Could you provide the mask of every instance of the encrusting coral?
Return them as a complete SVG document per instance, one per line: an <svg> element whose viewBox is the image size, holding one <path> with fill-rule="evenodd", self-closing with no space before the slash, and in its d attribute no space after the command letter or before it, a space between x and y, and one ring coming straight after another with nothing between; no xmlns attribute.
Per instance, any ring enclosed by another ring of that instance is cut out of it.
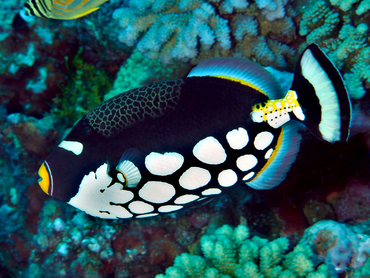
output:
<svg viewBox="0 0 370 278"><path fill-rule="evenodd" d="M341 273L349 269L356 269L362 267L368 259L370 252L370 237L359 233L355 233L351 227L331 220L322 220L307 229L304 235L300 241L300 245L310 246L314 252L318 255L318 258L324 261L333 272Z"/></svg>
<svg viewBox="0 0 370 278"><path fill-rule="evenodd" d="M193 277L221 278L244 277L260 278L265 277L278 277L291 278L296 277L321 278L330 276L329 270L325 264L318 265L314 263L313 258L315 256L308 245L297 245L294 250L286 254L289 247L289 242L287 238L282 237L272 241L256 236L249 238L249 229L244 225L240 225L234 229L227 225L225 225L215 231L214 235L204 235L200 241L201 247L204 257L185 253L177 257L174 262L174 266L168 268L165 273L157 275L156 278L163 278L178 277L182 278Z"/></svg>

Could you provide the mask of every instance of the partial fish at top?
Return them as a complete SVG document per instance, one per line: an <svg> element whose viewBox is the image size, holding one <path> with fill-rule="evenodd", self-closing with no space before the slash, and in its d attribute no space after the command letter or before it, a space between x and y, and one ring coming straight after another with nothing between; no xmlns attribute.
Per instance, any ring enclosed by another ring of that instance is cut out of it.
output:
<svg viewBox="0 0 370 278"><path fill-rule="evenodd" d="M26 0L23 9L13 18L12 27L16 29L24 26L30 21L32 16L43 17L55 19L66 20L76 19L77 18L82 17L98 9L100 5L110 0Z"/></svg>
<svg viewBox="0 0 370 278"><path fill-rule="evenodd" d="M244 59L232 58L219 58L205 60L195 67L186 78L159 83L125 92L99 105L82 118L60 144L45 160L39 170L39 184L44 192L94 216L104 218L143 218L176 211L203 203L238 183L257 189L270 189L280 184L285 178L298 153L301 139L298 129L303 124L316 136L326 142L347 141L351 119L351 104L340 73L318 46L312 43L302 54L297 65L290 90L285 94L276 79L260 65Z"/></svg>

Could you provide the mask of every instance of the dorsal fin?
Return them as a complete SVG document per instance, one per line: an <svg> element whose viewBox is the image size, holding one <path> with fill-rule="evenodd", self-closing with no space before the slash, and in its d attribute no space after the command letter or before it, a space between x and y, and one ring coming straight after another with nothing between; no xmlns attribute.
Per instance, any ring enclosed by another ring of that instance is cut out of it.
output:
<svg viewBox="0 0 370 278"><path fill-rule="evenodd" d="M194 68L190 72L187 77L206 77L206 76L223 78L239 82L246 85L257 89L266 95L271 99L282 98L284 93L277 79L260 65L254 62L241 58L210 58L200 63Z"/></svg>

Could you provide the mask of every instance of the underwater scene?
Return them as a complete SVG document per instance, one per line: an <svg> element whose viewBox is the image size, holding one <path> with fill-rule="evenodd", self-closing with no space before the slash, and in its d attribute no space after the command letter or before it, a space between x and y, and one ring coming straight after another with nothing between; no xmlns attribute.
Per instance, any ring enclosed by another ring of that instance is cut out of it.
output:
<svg viewBox="0 0 370 278"><path fill-rule="evenodd" d="M0 277L187 278L219 278L370 277L370 0L12 0L0 1Z"/></svg>

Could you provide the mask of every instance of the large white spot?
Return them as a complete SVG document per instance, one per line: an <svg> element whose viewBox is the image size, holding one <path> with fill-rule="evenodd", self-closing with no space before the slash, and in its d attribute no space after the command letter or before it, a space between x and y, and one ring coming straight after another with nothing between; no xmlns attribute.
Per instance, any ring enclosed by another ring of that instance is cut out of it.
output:
<svg viewBox="0 0 370 278"><path fill-rule="evenodd" d="M247 145L249 141L249 137L247 131L243 128L239 128L230 131L227 133L226 138L231 148L238 150L241 149Z"/></svg>
<svg viewBox="0 0 370 278"><path fill-rule="evenodd" d="M87 175L85 175L80 184L78 193L73 197L72 197L68 203L77 208L84 211L90 215L102 218L108 218L112 219L119 218L129 218L133 216L130 212L121 206L121 205L133 200L134 195L131 191L123 190L121 183L115 183L110 186L112 179L108 174L108 164L105 163L98 168L97 168L96 172L92 171Z"/></svg>
<svg viewBox="0 0 370 278"><path fill-rule="evenodd" d="M59 145L58 147L65 149L65 150L73 152L76 155L80 155L82 153L83 149L83 144L77 141L67 141L63 140Z"/></svg>
<svg viewBox="0 0 370 278"><path fill-rule="evenodd" d="M273 148L271 148L266 152L265 157L265 159L269 159L271 156L273 152Z"/></svg>
<svg viewBox="0 0 370 278"><path fill-rule="evenodd" d="M272 133L265 131L260 133L255 137L254 144L255 148L258 150L262 150L269 146L271 143L274 137Z"/></svg>
<svg viewBox="0 0 370 278"><path fill-rule="evenodd" d="M186 204L196 200L200 197L199 196L191 194L188 194L181 196L177 198L174 202L176 204Z"/></svg>
<svg viewBox="0 0 370 278"><path fill-rule="evenodd" d="M196 144L193 149L193 153L195 157L201 161L201 162L214 165L223 163L226 159L226 154L224 149L217 139L213 137L210 136L203 139Z"/></svg>
<svg viewBox="0 0 370 278"><path fill-rule="evenodd" d="M162 206L158 208L158 211L162 213L164 213L176 211L182 208L183 208L183 206L177 205L164 205L166 206Z"/></svg>
<svg viewBox="0 0 370 278"><path fill-rule="evenodd" d="M163 182L155 181L150 181L146 183L145 183L143 187L141 188L139 192L139 196L143 199L150 202L159 204L162 203L169 201L175 194L175 189L171 184Z"/></svg>
<svg viewBox="0 0 370 278"><path fill-rule="evenodd" d="M184 159L182 155L178 153L172 152L168 152L163 154L155 152L151 152L145 159L145 165L146 167L149 171L150 172L155 175L164 176L172 174L179 169L182 165L184 161Z"/></svg>
<svg viewBox="0 0 370 278"><path fill-rule="evenodd" d="M196 167L191 167L182 174L179 180L180 186L184 188L189 190L193 190L199 188L208 184L211 179L211 175L208 170L202 168Z"/></svg>
<svg viewBox="0 0 370 278"><path fill-rule="evenodd" d="M128 207L129 207L130 211L134 213L140 214L152 212L154 209L155 208L151 205L147 203L140 201L134 201L130 203Z"/></svg>
<svg viewBox="0 0 370 278"><path fill-rule="evenodd" d="M255 172L251 172L249 173L243 177L243 180L246 181L252 178L255 174Z"/></svg>
<svg viewBox="0 0 370 278"><path fill-rule="evenodd" d="M202 190L202 195L206 196L210 195L214 195L219 194L222 192L220 189L216 188L211 188L207 189L203 191Z"/></svg>
<svg viewBox="0 0 370 278"><path fill-rule="evenodd" d="M136 218L144 218L156 216L160 213L148 213L150 214L145 214L136 216Z"/></svg>
<svg viewBox="0 0 370 278"><path fill-rule="evenodd" d="M228 187L234 185L237 181L237 177L236 173L232 170L230 169L226 169L228 170L223 170L223 171L219 173L218 177L218 181L220 185L224 187Z"/></svg>
<svg viewBox="0 0 370 278"><path fill-rule="evenodd" d="M248 155L244 155L238 158L236 162L238 168L242 171L247 171L251 169L256 165L258 161L256 157L254 155L246 154Z"/></svg>

